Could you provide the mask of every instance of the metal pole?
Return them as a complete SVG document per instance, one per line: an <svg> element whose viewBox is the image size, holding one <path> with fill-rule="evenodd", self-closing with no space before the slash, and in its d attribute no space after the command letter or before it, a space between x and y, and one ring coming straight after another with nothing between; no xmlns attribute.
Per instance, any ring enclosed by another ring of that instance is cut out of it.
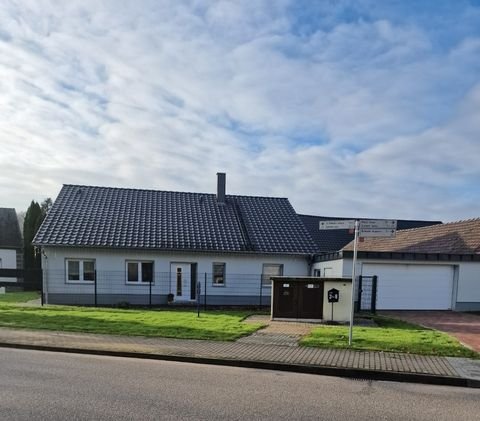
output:
<svg viewBox="0 0 480 421"><path fill-rule="evenodd" d="M152 305L152 279L150 279L149 286L149 306L151 309Z"/></svg>
<svg viewBox="0 0 480 421"><path fill-rule="evenodd" d="M97 273L95 269L94 276L94 306L97 307Z"/></svg>
<svg viewBox="0 0 480 421"><path fill-rule="evenodd" d="M354 307L355 297L354 293L355 289L356 269L357 257L358 239L359 233L359 220L355 220L355 226L354 249L353 257L352 278L351 301L350 317L349 334L349 346L353 345L352 344L353 328L354 316Z"/></svg>
<svg viewBox="0 0 480 421"><path fill-rule="evenodd" d="M262 281L263 283L262 274L260 277L260 289L259 297L260 299L259 306L261 309L262 303Z"/></svg>
<svg viewBox="0 0 480 421"><path fill-rule="evenodd" d="M206 312L207 308L207 274L205 271L204 278L204 309Z"/></svg>

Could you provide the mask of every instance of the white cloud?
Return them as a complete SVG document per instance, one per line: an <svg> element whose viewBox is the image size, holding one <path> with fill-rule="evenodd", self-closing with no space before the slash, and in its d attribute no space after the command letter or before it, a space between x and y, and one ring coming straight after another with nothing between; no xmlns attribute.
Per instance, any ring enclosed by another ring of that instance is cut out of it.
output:
<svg viewBox="0 0 480 421"><path fill-rule="evenodd" d="M254 8L247 2L104 2L76 2L56 3L31 1L0 6L0 166L0 205L24 209L32 198L55 197L62 183L75 183L214 192L216 171L227 171L228 190L233 193L287 196L298 211L319 214L452 219L480 215L479 188L471 181L477 178L479 92L480 40L472 34L450 50L439 52L431 41L431 34L420 26L381 19L337 22L325 15L330 24L305 34L294 31L288 2L257 2ZM455 200L444 200L456 192L461 192Z"/></svg>

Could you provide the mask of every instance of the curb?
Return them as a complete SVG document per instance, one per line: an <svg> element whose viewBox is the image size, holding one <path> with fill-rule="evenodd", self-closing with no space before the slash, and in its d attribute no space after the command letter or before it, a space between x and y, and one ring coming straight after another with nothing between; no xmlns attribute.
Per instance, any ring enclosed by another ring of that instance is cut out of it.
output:
<svg viewBox="0 0 480 421"><path fill-rule="evenodd" d="M409 373L335 367L279 363L275 362L229 359L160 354L153 354L121 351L60 347L44 345L5 343L0 343L0 348L9 348L78 354L143 359L163 361L170 361L236 367L271 370L321 375L355 379L385 381L403 382L461 387L480 388L480 381L461 377L453 377L415 373Z"/></svg>

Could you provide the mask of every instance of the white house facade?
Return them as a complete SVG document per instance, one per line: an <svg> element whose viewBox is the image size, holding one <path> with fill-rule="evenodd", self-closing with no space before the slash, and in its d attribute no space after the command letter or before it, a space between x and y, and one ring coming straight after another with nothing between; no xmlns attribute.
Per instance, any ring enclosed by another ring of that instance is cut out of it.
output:
<svg viewBox="0 0 480 421"><path fill-rule="evenodd" d="M307 276L310 272L310 263L316 247L309 233L287 199L281 198L225 195L225 174L219 173L217 195L209 194L65 185L34 239L35 246L41 250L44 274L43 289L46 301L50 303L75 304L112 304L124 302L132 304L151 304L179 303L206 302L210 305L265 305L270 303L271 288L270 276Z"/></svg>

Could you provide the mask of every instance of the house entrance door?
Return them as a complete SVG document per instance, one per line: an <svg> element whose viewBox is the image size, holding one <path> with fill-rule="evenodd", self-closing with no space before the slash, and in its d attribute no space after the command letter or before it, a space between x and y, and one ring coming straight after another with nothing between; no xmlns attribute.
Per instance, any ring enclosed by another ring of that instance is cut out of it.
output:
<svg viewBox="0 0 480 421"><path fill-rule="evenodd" d="M191 301L191 263L171 263L170 274L171 272L171 287L176 301Z"/></svg>

